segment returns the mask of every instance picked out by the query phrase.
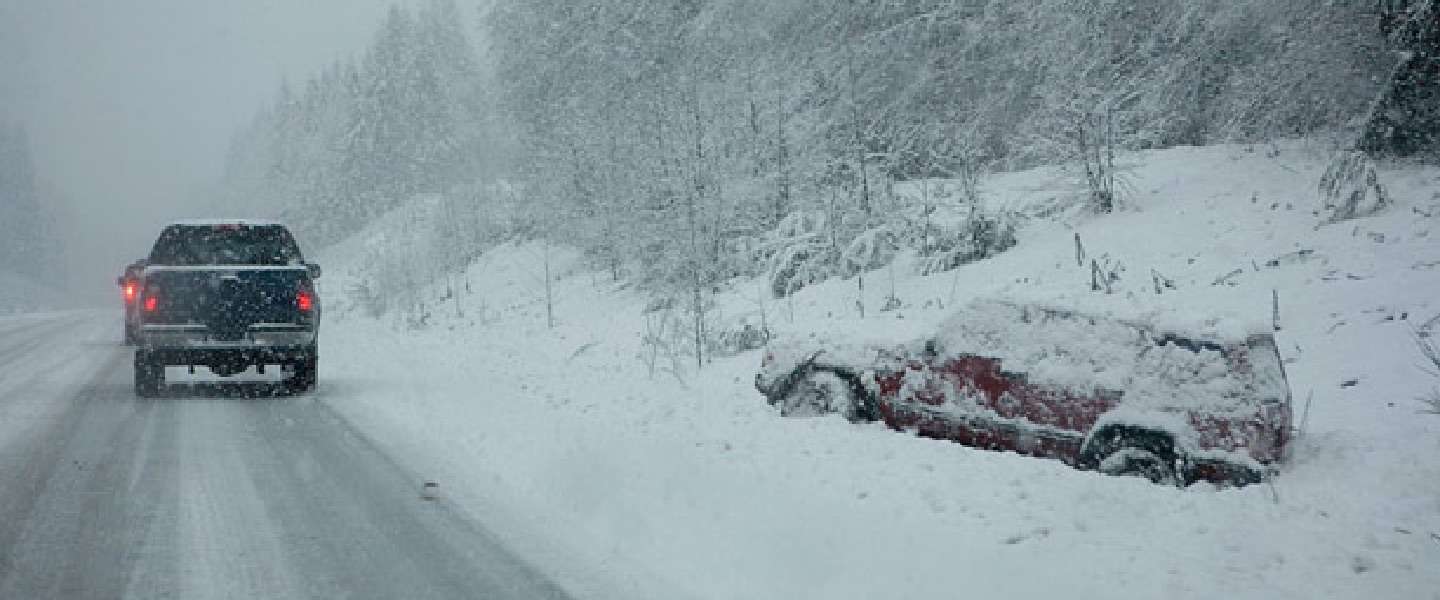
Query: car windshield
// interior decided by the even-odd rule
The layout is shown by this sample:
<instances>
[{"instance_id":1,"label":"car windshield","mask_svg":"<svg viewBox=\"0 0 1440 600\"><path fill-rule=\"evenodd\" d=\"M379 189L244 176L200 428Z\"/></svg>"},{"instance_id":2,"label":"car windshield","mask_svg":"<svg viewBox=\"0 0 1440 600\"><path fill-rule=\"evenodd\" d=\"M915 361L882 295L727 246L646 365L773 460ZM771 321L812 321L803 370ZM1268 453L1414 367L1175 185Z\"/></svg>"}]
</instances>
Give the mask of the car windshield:
<instances>
[{"instance_id":1,"label":"car windshield","mask_svg":"<svg viewBox=\"0 0 1440 600\"><path fill-rule=\"evenodd\" d=\"M209 265L258 265L277 266L301 263L302 258L294 239L284 227L276 225L221 224L200 226L176 225L164 230L154 246L149 261L152 265L186 266Z\"/></svg>"}]
</instances>

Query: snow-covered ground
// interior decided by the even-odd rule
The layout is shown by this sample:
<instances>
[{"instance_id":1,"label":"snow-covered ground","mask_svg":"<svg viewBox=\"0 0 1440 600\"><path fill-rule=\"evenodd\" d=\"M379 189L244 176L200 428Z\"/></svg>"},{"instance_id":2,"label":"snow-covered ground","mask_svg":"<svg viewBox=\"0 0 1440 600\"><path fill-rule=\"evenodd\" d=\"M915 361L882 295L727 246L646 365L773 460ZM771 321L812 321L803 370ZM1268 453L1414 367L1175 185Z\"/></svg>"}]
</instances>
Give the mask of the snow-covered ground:
<instances>
[{"instance_id":1,"label":"snow-covered ground","mask_svg":"<svg viewBox=\"0 0 1440 600\"><path fill-rule=\"evenodd\" d=\"M766 322L784 334L859 335L904 341L934 329L954 308L977 296L1013 298L1124 316L1167 315L1202 326L1212 316L1269 324L1274 293L1280 300L1280 343L1304 431L1273 484L1221 490L1204 483L1181 490L1074 470L1058 462L972 449L833 418L781 419L750 385L761 358L752 350L696 369L691 358L652 354L641 338L658 325L643 296L584 268L574 252L551 247L557 326L547 329L540 244L503 245L482 256L467 272L472 292L432 307L434 317L425 329L411 330L394 317L368 318L350 296L358 251L373 229L321 256L326 307L321 388L315 395L441 488L441 492L582 598L892 598L994 596L1022 598L1440 598L1440 415L1423 414L1417 397L1440 382L1423 372L1412 335L1440 311L1440 170L1396 167L1382 173L1397 203L1379 216L1325 226L1313 211L1323 157L1299 144L1274 146L1185 148L1134 155L1129 206L1117 214L1098 218L1065 208L1073 177L1052 168L995 176L984 188L993 203L1033 215L1019 231L1019 246L995 258L931 277L915 276L909 258L868 274L863 298L853 278L807 288L788 301L761 300L760 281L738 282L718 298L720 323ZM1090 291L1090 270L1076 266L1076 233L1088 256L1123 268L1112 294ZM892 288L902 308L880 311ZM1175 283L1157 296L1155 275Z\"/></svg>"},{"instance_id":2,"label":"snow-covered ground","mask_svg":"<svg viewBox=\"0 0 1440 600\"><path fill-rule=\"evenodd\" d=\"M47 422L63 411L65 404L62 400L71 396L88 381L107 359L110 346L99 343L107 331L120 331L119 318L114 319L113 330L99 328L108 326L111 320L96 326L96 311L66 311L62 312L33 312L11 315L0 313L0 447L5 447L17 440L35 434L36 426Z\"/></svg>"},{"instance_id":3,"label":"snow-covered ground","mask_svg":"<svg viewBox=\"0 0 1440 600\"><path fill-rule=\"evenodd\" d=\"M56 289L34 281L29 278L0 268L0 316L72 308L75 302Z\"/></svg>"}]
</instances>

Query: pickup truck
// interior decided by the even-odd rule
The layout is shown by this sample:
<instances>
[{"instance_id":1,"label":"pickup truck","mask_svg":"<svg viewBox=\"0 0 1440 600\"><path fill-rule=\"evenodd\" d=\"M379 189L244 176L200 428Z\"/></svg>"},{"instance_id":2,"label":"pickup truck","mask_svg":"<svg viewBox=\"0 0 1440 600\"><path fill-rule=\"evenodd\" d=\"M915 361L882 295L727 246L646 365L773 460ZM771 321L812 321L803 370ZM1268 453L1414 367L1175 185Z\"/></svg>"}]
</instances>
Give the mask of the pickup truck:
<instances>
[{"instance_id":1,"label":"pickup truck","mask_svg":"<svg viewBox=\"0 0 1440 600\"><path fill-rule=\"evenodd\" d=\"M229 377L254 366L263 374L267 365L278 365L285 375L284 388L294 394L312 389L317 381L320 304L314 284L321 271L318 265L305 262L291 232L278 222L249 220L177 221L165 227L152 248L138 283L134 385L137 396L155 396L164 388L166 366L204 366L217 376Z\"/></svg>"}]
</instances>

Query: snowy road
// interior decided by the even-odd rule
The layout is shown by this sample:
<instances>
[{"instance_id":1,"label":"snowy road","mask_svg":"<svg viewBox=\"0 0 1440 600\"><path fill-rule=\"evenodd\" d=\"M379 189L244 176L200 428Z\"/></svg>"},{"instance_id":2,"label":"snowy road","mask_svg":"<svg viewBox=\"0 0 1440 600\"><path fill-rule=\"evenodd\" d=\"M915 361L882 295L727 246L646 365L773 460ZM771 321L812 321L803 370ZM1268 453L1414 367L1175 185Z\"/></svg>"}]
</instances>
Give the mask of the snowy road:
<instances>
[{"instance_id":1,"label":"snowy road","mask_svg":"<svg viewBox=\"0 0 1440 600\"><path fill-rule=\"evenodd\" d=\"M111 311L0 319L0 598L341 598L556 598L565 593L503 548L485 528L460 516L444 499L422 500L420 482L313 397L269 398L264 383L233 389L193 386L174 387L162 398L142 401L131 393L130 350L118 344L119 320Z\"/></svg>"}]
</instances>

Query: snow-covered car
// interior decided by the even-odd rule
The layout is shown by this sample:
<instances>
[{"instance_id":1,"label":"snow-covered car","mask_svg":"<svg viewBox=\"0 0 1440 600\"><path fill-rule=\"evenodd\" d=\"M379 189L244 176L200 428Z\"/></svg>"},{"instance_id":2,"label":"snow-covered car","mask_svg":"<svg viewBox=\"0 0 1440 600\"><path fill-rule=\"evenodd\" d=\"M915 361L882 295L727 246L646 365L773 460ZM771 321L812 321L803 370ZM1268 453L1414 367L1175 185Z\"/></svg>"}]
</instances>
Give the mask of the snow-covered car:
<instances>
[{"instance_id":1,"label":"snow-covered car","mask_svg":"<svg viewBox=\"0 0 1440 600\"><path fill-rule=\"evenodd\" d=\"M838 413L853 421L882 421L893 428L976 447L1058 459L1076 467L1182 485L1201 480L1237 485L1257 482L1280 461L1291 434L1291 394L1274 338L1269 332L1207 331L1204 336L1170 331L1151 324L1089 315L1067 310L994 301L976 301L948 318L935 336L902 345L806 341L773 343L766 351L755 385L786 416Z\"/></svg>"}]
</instances>

